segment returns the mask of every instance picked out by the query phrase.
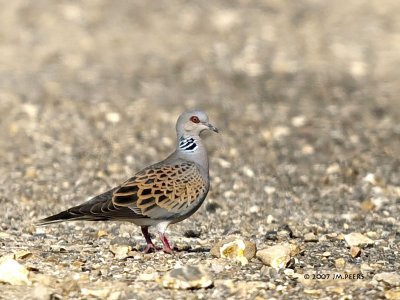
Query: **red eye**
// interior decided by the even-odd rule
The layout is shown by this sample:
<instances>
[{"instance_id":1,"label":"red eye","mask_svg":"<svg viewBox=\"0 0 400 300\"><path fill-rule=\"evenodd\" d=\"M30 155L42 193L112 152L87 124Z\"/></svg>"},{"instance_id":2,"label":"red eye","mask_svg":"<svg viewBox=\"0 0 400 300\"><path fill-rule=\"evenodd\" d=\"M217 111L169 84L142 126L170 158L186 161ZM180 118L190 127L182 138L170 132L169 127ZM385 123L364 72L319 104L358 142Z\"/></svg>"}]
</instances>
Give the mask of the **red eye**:
<instances>
[{"instance_id":1,"label":"red eye","mask_svg":"<svg viewBox=\"0 0 400 300\"><path fill-rule=\"evenodd\" d=\"M199 123L200 121L198 117L197 116L193 116L189 119L194 123Z\"/></svg>"}]
</instances>

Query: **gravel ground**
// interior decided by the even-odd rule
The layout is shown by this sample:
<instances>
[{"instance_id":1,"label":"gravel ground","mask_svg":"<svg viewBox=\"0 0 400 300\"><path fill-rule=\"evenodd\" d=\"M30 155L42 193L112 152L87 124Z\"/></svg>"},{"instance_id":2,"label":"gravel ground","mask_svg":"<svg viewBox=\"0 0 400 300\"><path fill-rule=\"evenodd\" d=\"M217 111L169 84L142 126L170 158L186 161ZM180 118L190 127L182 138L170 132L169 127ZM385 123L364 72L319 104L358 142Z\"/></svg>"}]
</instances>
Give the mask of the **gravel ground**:
<instances>
[{"instance_id":1,"label":"gravel ground","mask_svg":"<svg viewBox=\"0 0 400 300\"><path fill-rule=\"evenodd\" d=\"M3 3L0 12L0 202L2 206L0 225L0 256L13 258L29 271L27 285L0 284L0 299L289 299L323 298L358 299L399 299L400 185L400 67L400 3L396 1L215 1L206 3L194 1L32 1L16 0ZM77 204L123 181L144 166L164 158L175 146L174 121L183 110L195 107L205 109L221 134L205 136L210 156L211 190L203 207L188 220L169 228L169 237L178 250L173 256L160 253L143 255L144 241L137 226L125 223L79 222L36 228L31 224L36 220ZM286 242L297 245L300 250L284 268L272 268L254 257L245 266L234 260L213 257L209 251L218 241L231 235L254 242L259 249ZM202 265L214 284L198 289L168 289L163 287L163 276L176 266ZM373 241L366 246L350 249L343 237L357 231ZM359 275L351 278L333 280L335 274ZM123 255L113 254L120 248Z\"/></svg>"}]
</instances>

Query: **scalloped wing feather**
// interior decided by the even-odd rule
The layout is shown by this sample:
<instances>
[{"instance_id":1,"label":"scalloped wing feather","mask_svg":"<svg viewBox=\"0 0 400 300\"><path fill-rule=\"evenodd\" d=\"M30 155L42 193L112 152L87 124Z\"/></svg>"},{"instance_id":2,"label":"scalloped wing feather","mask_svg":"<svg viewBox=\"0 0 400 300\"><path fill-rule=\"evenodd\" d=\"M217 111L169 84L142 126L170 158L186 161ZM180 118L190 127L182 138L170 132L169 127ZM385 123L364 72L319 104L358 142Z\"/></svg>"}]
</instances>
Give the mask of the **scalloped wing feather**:
<instances>
[{"instance_id":1,"label":"scalloped wing feather","mask_svg":"<svg viewBox=\"0 0 400 300\"><path fill-rule=\"evenodd\" d=\"M117 206L125 206L130 208L136 213L151 216L155 216L160 214L160 208L175 213L186 209L193 205L206 191L206 182L199 171L197 166L193 163L185 161L169 165L162 165L146 169L140 172L120 186L113 194L112 202Z\"/></svg>"}]
</instances>

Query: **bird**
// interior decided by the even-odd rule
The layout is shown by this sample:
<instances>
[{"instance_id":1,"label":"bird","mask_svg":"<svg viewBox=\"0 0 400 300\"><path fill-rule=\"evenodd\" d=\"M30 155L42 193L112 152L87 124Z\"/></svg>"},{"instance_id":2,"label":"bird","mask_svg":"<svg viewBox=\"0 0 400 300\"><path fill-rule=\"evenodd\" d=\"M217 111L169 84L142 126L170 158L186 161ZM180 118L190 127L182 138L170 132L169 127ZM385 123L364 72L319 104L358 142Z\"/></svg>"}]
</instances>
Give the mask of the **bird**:
<instances>
[{"instance_id":1,"label":"bird","mask_svg":"<svg viewBox=\"0 0 400 300\"><path fill-rule=\"evenodd\" d=\"M217 128L209 122L207 114L200 110L190 110L182 113L176 121L177 142L175 151L163 160L144 168L123 183L83 203L56 214L37 221L35 225L39 226L68 221L125 221L133 223L139 226L147 244L143 253L155 252L161 250L167 253L174 253L165 233L168 226L188 218L198 210L206 198L210 187L208 155L200 134L205 131L219 132ZM163 245L163 249L157 249L152 240L148 229L152 226L156 227L161 241Z\"/></svg>"}]
</instances>

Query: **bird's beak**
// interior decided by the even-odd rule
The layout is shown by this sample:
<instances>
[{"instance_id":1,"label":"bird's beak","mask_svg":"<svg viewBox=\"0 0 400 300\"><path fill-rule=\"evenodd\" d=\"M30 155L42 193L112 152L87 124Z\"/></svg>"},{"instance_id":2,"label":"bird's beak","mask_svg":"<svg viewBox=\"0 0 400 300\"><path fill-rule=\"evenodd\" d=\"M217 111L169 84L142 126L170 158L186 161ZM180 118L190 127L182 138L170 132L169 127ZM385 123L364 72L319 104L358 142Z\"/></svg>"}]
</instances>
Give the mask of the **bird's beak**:
<instances>
[{"instance_id":1,"label":"bird's beak","mask_svg":"<svg viewBox=\"0 0 400 300\"><path fill-rule=\"evenodd\" d=\"M217 133L219 132L219 130L211 124L209 123L204 123L204 125L208 127L208 129Z\"/></svg>"}]
</instances>

